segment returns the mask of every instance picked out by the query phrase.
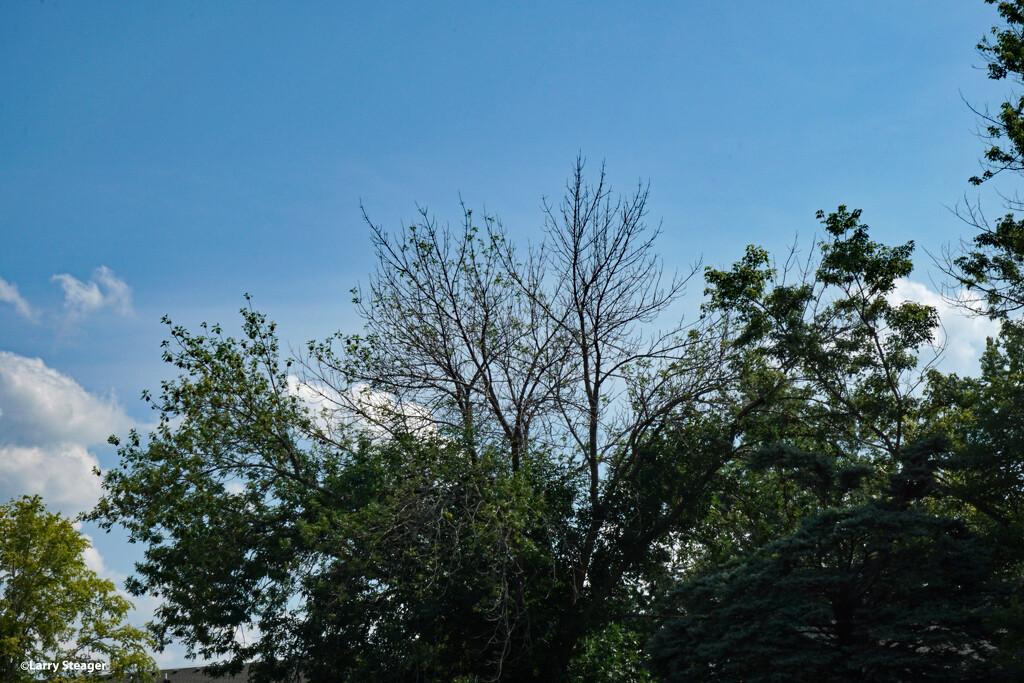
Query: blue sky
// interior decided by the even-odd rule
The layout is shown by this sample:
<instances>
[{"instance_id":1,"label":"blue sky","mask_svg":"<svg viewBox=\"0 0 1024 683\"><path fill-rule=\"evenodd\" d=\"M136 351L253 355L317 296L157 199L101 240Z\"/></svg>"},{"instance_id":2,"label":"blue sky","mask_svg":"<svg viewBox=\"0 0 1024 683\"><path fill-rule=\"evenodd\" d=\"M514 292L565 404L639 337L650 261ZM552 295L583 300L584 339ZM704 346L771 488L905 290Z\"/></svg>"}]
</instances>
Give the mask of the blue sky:
<instances>
[{"instance_id":1,"label":"blue sky","mask_svg":"<svg viewBox=\"0 0 1024 683\"><path fill-rule=\"evenodd\" d=\"M628 192L638 180L651 181L651 222L662 221L661 251L669 268L732 263L750 242L781 250L797 236L807 245L816 232L815 210L860 206L876 237L889 243L912 239L933 253L968 230L948 209L966 195L999 214L994 188L1012 192L1011 178L980 193L967 184L982 150L967 103L998 105L1010 86L987 81L974 45L998 17L981 1L645 3L205 3L95 3L46 0L0 4L0 498L37 491L71 512L95 499L95 482L75 479L87 463L115 464L104 434L152 420L137 396L169 375L158 359L162 314L193 328L202 320L234 323L247 291L293 344L359 328L347 294L372 268L372 252L360 202L374 221L397 228L425 205L442 220L458 221L458 200L500 216L516 241L538 238L542 196L558 197L578 152L594 171L604 159L614 186ZM135 548L89 529L109 575L128 573ZM946 325L972 344L951 367L961 370L987 327L963 321ZM927 297L933 273L923 252L909 290ZM181 663L173 650L163 661Z\"/></svg>"}]
</instances>

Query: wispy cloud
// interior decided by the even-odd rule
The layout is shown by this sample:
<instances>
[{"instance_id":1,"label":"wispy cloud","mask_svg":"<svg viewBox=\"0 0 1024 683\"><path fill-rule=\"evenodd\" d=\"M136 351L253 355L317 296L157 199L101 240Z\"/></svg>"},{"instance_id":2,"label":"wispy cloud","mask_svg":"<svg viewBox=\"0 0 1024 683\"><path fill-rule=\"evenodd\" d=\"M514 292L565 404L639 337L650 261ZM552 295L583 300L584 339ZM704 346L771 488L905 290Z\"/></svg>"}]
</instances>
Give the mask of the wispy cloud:
<instances>
[{"instance_id":1,"label":"wispy cloud","mask_svg":"<svg viewBox=\"0 0 1024 683\"><path fill-rule=\"evenodd\" d=\"M8 282L0 277L0 302L8 303L13 305L19 314L34 322L37 320L37 314L28 303L21 295L16 284Z\"/></svg>"},{"instance_id":2,"label":"wispy cloud","mask_svg":"<svg viewBox=\"0 0 1024 683\"><path fill-rule=\"evenodd\" d=\"M89 281L84 282L67 273L53 275L52 280L59 283L64 291L64 305L71 317L81 317L105 308L113 309L123 316L133 315L131 287L106 266L102 266L94 271Z\"/></svg>"}]
</instances>

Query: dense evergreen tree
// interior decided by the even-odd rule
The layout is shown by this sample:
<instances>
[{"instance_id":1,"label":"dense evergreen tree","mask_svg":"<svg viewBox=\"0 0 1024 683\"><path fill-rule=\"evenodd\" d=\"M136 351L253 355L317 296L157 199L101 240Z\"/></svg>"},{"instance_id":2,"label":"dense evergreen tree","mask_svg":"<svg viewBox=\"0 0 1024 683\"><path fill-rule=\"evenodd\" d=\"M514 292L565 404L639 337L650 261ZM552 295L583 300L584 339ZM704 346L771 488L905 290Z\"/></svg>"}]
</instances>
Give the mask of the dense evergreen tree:
<instances>
[{"instance_id":1,"label":"dense evergreen tree","mask_svg":"<svg viewBox=\"0 0 1024 683\"><path fill-rule=\"evenodd\" d=\"M814 679L859 681L930 680L993 680L1007 676L994 662L996 632L989 622L997 602L1006 596L1005 587L994 577L992 552L963 522L930 513L926 500L936 488L934 472L945 442L935 439L908 447L883 497L856 507L828 507L803 521L798 531L683 585L674 597L683 616L668 623L650 645L655 667L666 680L781 681ZM838 494L859 479L831 470L829 461L806 456L794 469L817 492ZM784 448L762 455L761 467L772 460L788 469L795 465Z\"/></svg>"}]
</instances>

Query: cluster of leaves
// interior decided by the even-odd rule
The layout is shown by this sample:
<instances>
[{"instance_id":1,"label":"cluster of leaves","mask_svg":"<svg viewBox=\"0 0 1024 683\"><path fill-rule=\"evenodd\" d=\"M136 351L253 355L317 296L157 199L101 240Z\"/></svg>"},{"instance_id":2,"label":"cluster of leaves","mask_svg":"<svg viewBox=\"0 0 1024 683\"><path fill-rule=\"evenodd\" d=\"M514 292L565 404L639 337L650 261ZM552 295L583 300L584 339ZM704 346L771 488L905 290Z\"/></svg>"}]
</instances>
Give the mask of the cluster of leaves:
<instances>
[{"instance_id":1,"label":"cluster of leaves","mask_svg":"<svg viewBox=\"0 0 1024 683\"><path fill-rule=\"evenodd\" d=\"M475 462L448 445L410 440L360 452L348 465L336 484L358 495L347 515L332 507L320 509L319 535L334 546L323 548L323 563L304 586L307 605L315 605L298 632L301 639L316 642L331 633L331 639L313 651L317 664L335 672L353 672L353 680L370 675L397 679L435 680L455 672L472 680L483 680L497 671L525 666L505 651L524 638L539 637L529 619L546 616L533 602L556 589L550 549L563 532L550 522L571 518L569 493L543 460L527 461L519 471L511 472L504 461L486 453Z\"/></svg>"},{"instance_id":2,"label":"cluster of leaves","mask_svg":"<svg viewBox=\"0 0 1024 683\"><path fill-rule=\"evenodd\" d=\"M985 123L985 133L993 142L983 155L987 166L981 176L975 176L970 179L973 184L981 184L1004 170L1024 171L1024 128L1021 124L1024 116L1024 95L1016 101L1007 101L1001 105L998 113L994 115L985 114L981 117ZM1019 1L1011 0L997 2L998 12L1007 24L992 29L990 37L983 38L976 47L988 61L988 74L991 79L1001 80L1012 78L1020 82L1024 67L1024 9ZM990 4L996 4L996 0L984 0Z\"/></svg>"},{"instance_id":3,"label":"cluster of leaves","mask_svg":"<svg viewBox=\"0 0 1024 683\"><path fill-rule=\"evenodd\" d=\"M1009 212L991 225L979 207L968 204L961 216L978 233L956 251L947 251L942 267L956 286L966 289L967 299L960 298L977 314L987 315L1006 323L1024 308L1024 223ZM992 142L983 157L984 173L971 178L971 183L980 184L993 179L1004 170L1019 174L1024 171L1024 94L1017 98L1002 103L997 114L977 111L984 125L984 137ZM996 80L1012 80L1019 84L1024 82L1024 4L1018 0L985 1L996 5L1004 24L991 30L991 37L984 38L976 47L987 61L989 78ZM1006 208L1019 212L1022 206L1014 193L1007 193Z\"/></svg>"}]
</instances>

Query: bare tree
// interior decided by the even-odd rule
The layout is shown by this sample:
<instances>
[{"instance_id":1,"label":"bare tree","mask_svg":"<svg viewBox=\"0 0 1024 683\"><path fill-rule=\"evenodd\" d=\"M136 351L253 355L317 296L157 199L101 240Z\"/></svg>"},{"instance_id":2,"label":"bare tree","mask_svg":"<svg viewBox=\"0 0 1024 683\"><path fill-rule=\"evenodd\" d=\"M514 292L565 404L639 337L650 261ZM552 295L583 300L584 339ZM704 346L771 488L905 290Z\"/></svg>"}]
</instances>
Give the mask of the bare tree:
<instances>
[{"instance_id":1,"label":"bare tree","mask_svg":"<svg viewBox=\"0 0 1024 683\"><path fill-rule=\"evenodd\" d=\"M312 346L305 379L310 386L330 387L332 398L380 427L396 428L383 420L379 402L360 400L356 386L386 393L395 400L397 417L426 419L448 434L458 434L473 450L497 438L507 443L515 470L535 431L543 433L546 448L566 437L575 445L566 456L589 469L593 496L601 480L600 466L628 435L638 416L621 400L642 367L647 379L686 356L687 332L682 323L652 335L644 330L677 300L697 268L664 280L662 267L652 247L660 231L645 226L647 189L641 185L631 197L613 199L602 167L596 185L585 184L583 159L578 159L561 205L546 205L546 239L523 263L498 219L485 215L480 226L465 205L459 231L442 226L423 209L418 222L395 237L368 219L379 263L365 293L356 290L358 309L365 322L364 336L336 336L327 343ZM640 408L649 421L650 405Z\"/></svg>"},{"instance_id":2,"label":"bare tree","mask_svg":"<svg viewBox=\"0 0 1024 683\"><path fill-rule=\"evenodd\" d=\"M565 641L558 657L564 658L632 566L649 555L649 548L668 533L694 499L681 490L666 491L641 514L637 507L638 478L665 454L648 448L649 436L672 421L679 406L697 404L723 388L726 346L712 327L684 326L681 319L662 331L650 331L680 297L699 266L667 276L653 246L660 231L646 225L648 188L641 184L628 196L614 196L602 166L594 184L586 183L583 159L577 159L560 204L545 203L545 239L522 258L497 219L464 208L461 226L454 231L421 210L419 222L393 236L369 220L378 262L367 289L356 294L366 334L311 345L304 381L336 400L341 414L353 414L388 431L409 431L410 419L428 421L440 436L458 443L474 464L486 449L507 454L510 472L518 472L525 458L542 453L560 465L566 477L576 483L573 527L551 541L565 594L552 598L563 603ZM527 592L523 577L512 572L501 632L509 644L519 636L529 648ZM706 483L721 462L708 462L693 479ZM366 400L367 392L384 396L393 410L381 411L382 400ZM672 458L700 457L678 452Z\"/></svg>"},{"instance_id":3,"label":"bare tree","mask_svg":"<svg viewBox=\"0 0 1024 683\"><path fill-rule=\"evenodd\" d=\"M550 318L540 303L540 272L526 268L512 280L507 267L513 262L512 249L498 220L485 215L482 229L474 221L473 212L463 206L463 223L457 233L439 224L423 209L419 221L396 238L368 220L379 263L365 294L356 290L356 303L365 324L365 336L336 336L325 344L311 345L305 380L310 387L325 387L342 412L353 414L389 432L410 429L410 419L428 422L446 435L458 438L475 460L480 448L502 442L509 446L512 469L517 471L537 416L553 407L553 399L564 379L568 348L558 322ZM367 398L368 392L383 392L394 409L381 411L381 399Z\"/></svg>"}]
</instances>

